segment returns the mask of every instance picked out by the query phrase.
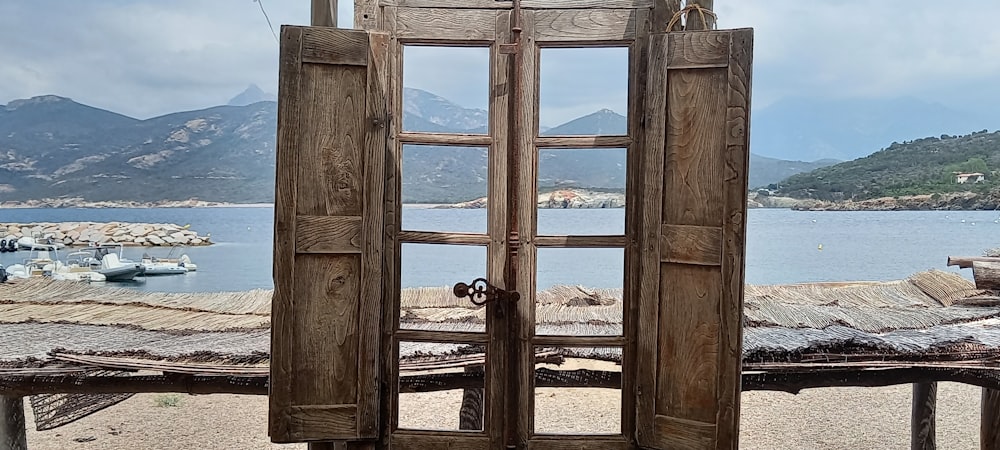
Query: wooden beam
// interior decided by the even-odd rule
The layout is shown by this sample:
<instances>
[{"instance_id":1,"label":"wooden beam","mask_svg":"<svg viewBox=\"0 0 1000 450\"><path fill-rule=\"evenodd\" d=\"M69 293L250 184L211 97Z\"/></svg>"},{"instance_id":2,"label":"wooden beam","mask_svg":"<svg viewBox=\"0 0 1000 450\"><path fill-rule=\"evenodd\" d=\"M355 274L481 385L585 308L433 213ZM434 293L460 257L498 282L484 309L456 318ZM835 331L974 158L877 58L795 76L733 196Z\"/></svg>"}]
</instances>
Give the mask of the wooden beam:
<instances>
[{"instance_id":1,"label":"wooden beam","mask_svg":"<svg viewBox=\"0 0 1000 450\"><path fill-rule=\"evenodd\" d=\"M981 450L1000 450L1000 389L993 389L983 388L982 399L981 420L980 443Z\"/></svg>"},{"instance_id":2,"label":"wooden beam","mask_svg":"<svg viewBox=\"0 0 1000 450\"><path fill-rule=\"evenodd\" d=\"M952 266L956 265L962 268L972 268L974 262L989 262L1000 263L1000 257L963 257L949 256L947 262L947 266Z\"/></svg>"},{"instance_id":3,"label":"wooden beam","mask_svg":"<svg viewBox=\"0 0 1000 450\"><path fill-rule=\"evenodd\" d=\"M0 450L27 450L23 397L6 396L0 396Z\"/></svg>"},{"instance_id":4,"label":"wooden beam","mask_svg":"<svg viewBox=\"0 0 1000 450\"><path fill-rule=\"evenodd\" d=\"M311 0L311 26L337 27L337 8L338 0Z\"/></svg>"},{"instance_id":5,"label":"wooden beam","mask_svg":"<svg viewBox=\"0 0 1000 450\"><path fill-rule=\"evenodd\" d=\"M977 289L1000 290L1000 261L996 262L973 261L973 274Z\"/></svg>"},{"instance_id":6,"label":"wooden beam","mask_svg":"<svg viewBox=\"0 0 1000 450\"><path fill-rule=\"evenodd\" d=\"M911 420L911 450L936 450L936 398L938 387L937 382L922 382L913 384Z\"/></svg>"},{"instance_id":7,"label":"wooden beam","mask_svg":"<svg viewBox=\"0 0 1000 450\"><path fill-rule=\"evenodd\" d=\"M697 4L707 12L700 13L696 10L689 10L686 15L685 31L700 30L710 30L714 28L716 24L715 16L707 13L714 9L714 0L688 0L687 5Z\"/></svg>"}]
</instances>

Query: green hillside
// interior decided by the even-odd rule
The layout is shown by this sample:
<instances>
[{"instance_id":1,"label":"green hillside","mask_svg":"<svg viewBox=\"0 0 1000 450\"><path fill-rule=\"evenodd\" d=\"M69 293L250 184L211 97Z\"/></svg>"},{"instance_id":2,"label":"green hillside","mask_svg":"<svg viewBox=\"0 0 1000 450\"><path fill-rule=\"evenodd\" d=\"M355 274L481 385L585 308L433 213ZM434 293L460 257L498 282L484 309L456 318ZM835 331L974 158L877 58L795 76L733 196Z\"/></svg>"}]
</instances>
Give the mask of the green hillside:
<instances>
[{"instance_id":1,"label":"green hillside","mask_svg":"<svg viewBox=\"0 0 1000 450\"><path fill-rule=\"evenodd\" d=\"M791 176L780 184L778 194L798 198L814 198L824 200L862 200L880 197L958 192L965 191L983 193L1000 186L1000 132L990 133L984 130L964 136L951 136L931 137L900 143L894 143L887 148L862 158ZM955 174L976 172L984 174L985 181L978 183L957 183Z\"/></svg>"}]
</instances>

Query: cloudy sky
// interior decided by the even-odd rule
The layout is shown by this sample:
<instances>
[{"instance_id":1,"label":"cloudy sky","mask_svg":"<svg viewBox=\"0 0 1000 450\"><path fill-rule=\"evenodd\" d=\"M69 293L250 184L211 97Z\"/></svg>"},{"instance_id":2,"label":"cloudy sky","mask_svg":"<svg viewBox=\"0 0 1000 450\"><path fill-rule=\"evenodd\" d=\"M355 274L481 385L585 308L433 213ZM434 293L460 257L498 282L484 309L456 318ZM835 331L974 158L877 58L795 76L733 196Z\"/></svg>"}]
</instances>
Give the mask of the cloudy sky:
<instances>
[{"instance_id":1,"label":"cloudy sky","mask_svg":"<svg viewBox=\"0 0 1000 450\"><path fill-rule=\"evenodd\" d=\"M252 83L269 92L276 92L278 46L258 5L252 0L116 0L94 1L52 0L26 1L0 0L0 103L47 93L70 97L79 102L140 118L222 104ZM759 109L783 97L830 98L870 98L910 96L966 111L995 114L1000 100L1000 28L994 25L1000 14L1000 1L972 0L956 10L928 0L716 0L721 27L755 27L753 106ZM585 54L566 50L546 50L542 57L542 125L554 125L604 107L624 113L624 51L610 49ZM453 57L425 49L413 49L407 56L405 84L428 90L468 107L486 107L486 53L475 49ZM308 24L308 0L261 0L276 30L282 24ZM352 2L341 0L341 17L350 20ZM462 72L455 73L456 58L462 58Z\"/></svg>"}]
</instances>

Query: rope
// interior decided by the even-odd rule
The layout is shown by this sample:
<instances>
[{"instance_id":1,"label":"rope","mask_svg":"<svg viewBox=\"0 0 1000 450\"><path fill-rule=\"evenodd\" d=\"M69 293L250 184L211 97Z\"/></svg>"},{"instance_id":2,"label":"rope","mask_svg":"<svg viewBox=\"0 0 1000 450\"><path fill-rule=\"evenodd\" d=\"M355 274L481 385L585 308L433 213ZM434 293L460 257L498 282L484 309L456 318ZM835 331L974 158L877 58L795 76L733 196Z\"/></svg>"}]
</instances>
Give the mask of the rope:
<instances>
[{"instance_id":1,"label":"rope","mask_svg":"<svg viewBox=\"0 0 1000 450\"><path fill-rule=\"evenodd\" d=\"M675 13L669 22L666 28L666 32L670 32L673 28L681 19L685 14L691 11L695 11L699 14L703 24L707 24L706 15L711 16L717 23L717 14L710 10L703 8L698 3L691 3L686 6Z\"/></svg>"}]
</instances>

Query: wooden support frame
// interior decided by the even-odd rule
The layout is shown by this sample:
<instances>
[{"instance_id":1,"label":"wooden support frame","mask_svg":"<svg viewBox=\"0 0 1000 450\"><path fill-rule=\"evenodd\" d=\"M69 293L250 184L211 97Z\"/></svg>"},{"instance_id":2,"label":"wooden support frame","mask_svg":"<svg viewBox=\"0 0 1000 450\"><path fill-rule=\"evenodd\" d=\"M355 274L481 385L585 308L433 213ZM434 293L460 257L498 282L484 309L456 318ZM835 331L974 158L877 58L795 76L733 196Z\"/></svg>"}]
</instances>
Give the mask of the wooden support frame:
<instances>
[{"instance_id":1,"label":"wooden support frame","mask_svg":"<svg viewBox=\"0 0 1000 450\"><path fill-rule=\"evenodd\" d=\"M14 396L0 395L0 450L27 450L27 446L23 398Z\"/></svg>"},{"instance_id":2,"label":"wooden support frame","mask_svg":"<svg viewBox=\"0 0 1000 450\"><path fill-rule=\"evenodd\" d=\"M934 450L936 446L936 400L938 388L938 382L912 383L911 428L911 450Z\"/></svg>"}]
</instances>

